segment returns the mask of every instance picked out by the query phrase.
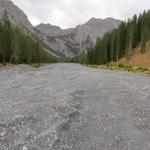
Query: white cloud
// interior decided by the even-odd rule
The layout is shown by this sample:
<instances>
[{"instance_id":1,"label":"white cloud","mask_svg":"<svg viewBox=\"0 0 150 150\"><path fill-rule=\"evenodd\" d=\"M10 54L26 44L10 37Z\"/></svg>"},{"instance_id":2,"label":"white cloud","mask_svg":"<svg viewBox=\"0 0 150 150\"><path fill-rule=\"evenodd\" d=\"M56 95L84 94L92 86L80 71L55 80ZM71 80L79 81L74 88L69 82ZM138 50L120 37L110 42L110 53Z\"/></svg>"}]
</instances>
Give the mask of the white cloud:
<instances>
[{"instance_id":1,"label":"white cloud","mask_svg":"<svg viewBox=\"0 0 150 150\"><path fill-rule=\"evenodd\" d=\"M54 24L59 26L63 28L73 27L86 21L92 17L102 18L111 17L112 17L125 20L123 19L130 17L131 17L135 14L140 14L138 13L143 12L144 9L149 9L150 4L150 0L122 0L124 1L118 0L41 0L24 0L26 1L20 0L12 0L15 4L19 6L28 16L30 21L34 25L41 23L41 22Z\"/></svg>"}]
</instances>

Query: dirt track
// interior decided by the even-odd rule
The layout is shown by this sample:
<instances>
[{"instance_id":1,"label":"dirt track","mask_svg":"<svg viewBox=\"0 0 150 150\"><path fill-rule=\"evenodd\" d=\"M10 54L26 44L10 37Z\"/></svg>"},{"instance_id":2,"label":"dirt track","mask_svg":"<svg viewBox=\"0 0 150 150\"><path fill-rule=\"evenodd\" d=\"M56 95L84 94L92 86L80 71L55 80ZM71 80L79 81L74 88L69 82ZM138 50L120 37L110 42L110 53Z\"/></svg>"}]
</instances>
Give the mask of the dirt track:
<instances>
[{"instance_id":1,"label":"dirt track","mask_svg":"<svg viewBox=\"0 0 150 150\"><path fill-rule=\"evenodd\" d=\"M0 150L150 150L150 77L140 74L134 74L125 72L102 70L88 68L77 64L55 64L42 67L37 70L25 65L21 65L10 68L0 68Z\"/></svg>"}]
</instances>

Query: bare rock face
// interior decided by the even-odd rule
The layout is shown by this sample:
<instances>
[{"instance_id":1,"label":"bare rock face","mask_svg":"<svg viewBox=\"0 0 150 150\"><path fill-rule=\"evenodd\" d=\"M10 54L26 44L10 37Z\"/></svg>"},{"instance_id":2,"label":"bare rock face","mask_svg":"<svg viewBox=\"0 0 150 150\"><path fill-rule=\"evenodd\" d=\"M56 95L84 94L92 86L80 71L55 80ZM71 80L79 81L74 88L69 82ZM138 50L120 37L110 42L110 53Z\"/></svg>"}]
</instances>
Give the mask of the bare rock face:
<instances>
[{"instance_id":1,"label":"bare rock face","mask_svg":"<svg viewBox=\"0 0 150 150\"><path fill-rule=\"evenodd\" d=\"M60 27L49 24L44 24L43 23L39 24L37 27L36 25L36 30L40 31L44 34L50 36L54 36L58 34L60 32L61 32L62 29Z\"/></svg>"},{"instance_id":2,"label":"bare rock face","mask_svg":"<svg viewBox=\"0 0 150 150\"><path fill-rule=\"evenodd\" d=\"M119 25L121 21L120 20L116 20L112 18L107 18L103 20L101 19L91 18L87 23L77 26L76 28L68 29L63 30L56 26L41 24L35 27L36 32L40 39L50 47L58 51L63 54L64 54L68 57L73 57L77 55L83 50L88 48L95 44L96 40L98 37L102 37L107 31L110 31L115 28Z\"/></svg>"},{"instance_id":3,"label":"bare rock face","mask_svg":"<svg viewBox=\"0 0 150 150\"><path fill-rule=\"evenodd\" d=\"M0 0L0 19L3 15L5 9L6 10L10 18L11 22L15 25L24 29L31 35L37 36L46 46L49 50L50 52L51 50L56 51L56 52L66 56L67 57L72 58L78 55L81 51L90 47L96 42L97 37L102 37L107 31L111 31L112 29L117 27L121 22L120 20L116 20L112 18L108 18L103 20L94 18L90 19L87 23L80 25L79 25L75 28L66 29L64 30L57 26L54 26L50 24L40 24L37 26L33 27L32 25L23 11L21 10L9 0Z\"/></svg>"},{"instance_id":4,"label":"bare rock face","mask_svg":"<svg viewBox=\"0 0 150 150\"><path fill-rule=\"evenodd\" d=\"M88 22L82 25L77 27L80 32L78 33L83 34L90 35L90 36L92 40L93 41L95 42L97 38L98 37L102 37L106 32L110 31L115 28L118 27L119 23L120 25L120 20L118 20L111 18L107 18L103 20L101 19L91 18Z\"/></svg>"},{"instance_id":5,"label":"bare rock face","mask_svg":"<svg viewBox=\"0 0 150 150\"><path fill-rule=\"evenodd\" d=\"M0 0L0 12L1 12L0 14L1 18L5 9L8 15L9 15L10 19L13 24L22 28L29 32L35 33L33 27L29 21L27 17L24 12L15 5L9 0Z\"/></svg>"}]
</instances>

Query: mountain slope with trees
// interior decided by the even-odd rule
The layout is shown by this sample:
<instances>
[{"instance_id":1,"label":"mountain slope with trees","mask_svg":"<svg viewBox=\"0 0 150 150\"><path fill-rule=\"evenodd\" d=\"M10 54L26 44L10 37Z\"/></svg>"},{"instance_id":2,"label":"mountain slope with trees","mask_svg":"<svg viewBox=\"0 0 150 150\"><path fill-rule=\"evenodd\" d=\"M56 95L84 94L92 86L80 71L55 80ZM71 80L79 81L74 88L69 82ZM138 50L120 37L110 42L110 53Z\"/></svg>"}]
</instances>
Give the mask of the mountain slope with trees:
<instances>
[{"instance_id":1,"label":"mountain slope with trees","mask_svg":"<svg viewBox=\"0 0 150 150\"><path fill-rule=\"evenodd\" d=\"M42 46L38 40L30 36L21 29L12 25L9 20L9 17L5 14L3 18L1 19L0 24L0 62L5 63L5 62L14 63L28 63L26 64L35 63L42 63L53 62L57 61L57 58L46 51Z\"/></svg>"},{"instance_id":2,"label":"mountain slope with trees","mask_svg":"<svg viewBox=\"0 0 150 150\"><path fill-rule=\"evenodd\" d=\"M85 54L83 53L80 57L80 62L90 64L106 64L110 62L118 61L119 59L124 57L129 60L130 56L132 56L135 48L140 47L140 53L142 54L146 52L147 50L147 43L150 39L150 10L148 11L144 11L138 18L136 14L132 19L128 19L128 21L126 22L122 22L117 29L115 29L111 32L107 32L102 38L98 38L96 44L94 48L87 50L89 51Z\"/></svg>"}]
</instances>

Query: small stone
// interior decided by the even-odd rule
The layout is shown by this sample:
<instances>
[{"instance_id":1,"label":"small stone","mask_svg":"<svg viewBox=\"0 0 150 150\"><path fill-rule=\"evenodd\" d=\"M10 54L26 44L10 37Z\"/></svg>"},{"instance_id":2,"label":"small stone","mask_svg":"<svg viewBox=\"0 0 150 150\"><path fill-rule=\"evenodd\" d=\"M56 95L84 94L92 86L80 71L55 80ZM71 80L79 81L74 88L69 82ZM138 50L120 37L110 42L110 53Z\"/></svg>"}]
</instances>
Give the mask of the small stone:
<instances>
[{"instance_id":1,"label":"small stone","mask_svg":"<svg viewBox=\"0 0 150 150\"><path fill-rule=\"evenodd\" d=\"M29 149L25 146L23 146L23 150L27 150Z\"/></svg>"},{"instance_id":2,"label":"small stone","mask_svg":"<svg viewBox=\"0 0 150 150\"><path fill-rule=\"evenodd\" d=\"M5 132L1 133L1 137L2 137L6 134L4 133Z\"/></svg>"},{"instance_id":3,"label":"small stone","mask_svg":"<svg viewBox=\"0 0 150 150\"><path fill-rule=\"evenodd\" d=\"M142 120L140 117L139 119L140 123Z\"/></svg>"}]
</instances>

